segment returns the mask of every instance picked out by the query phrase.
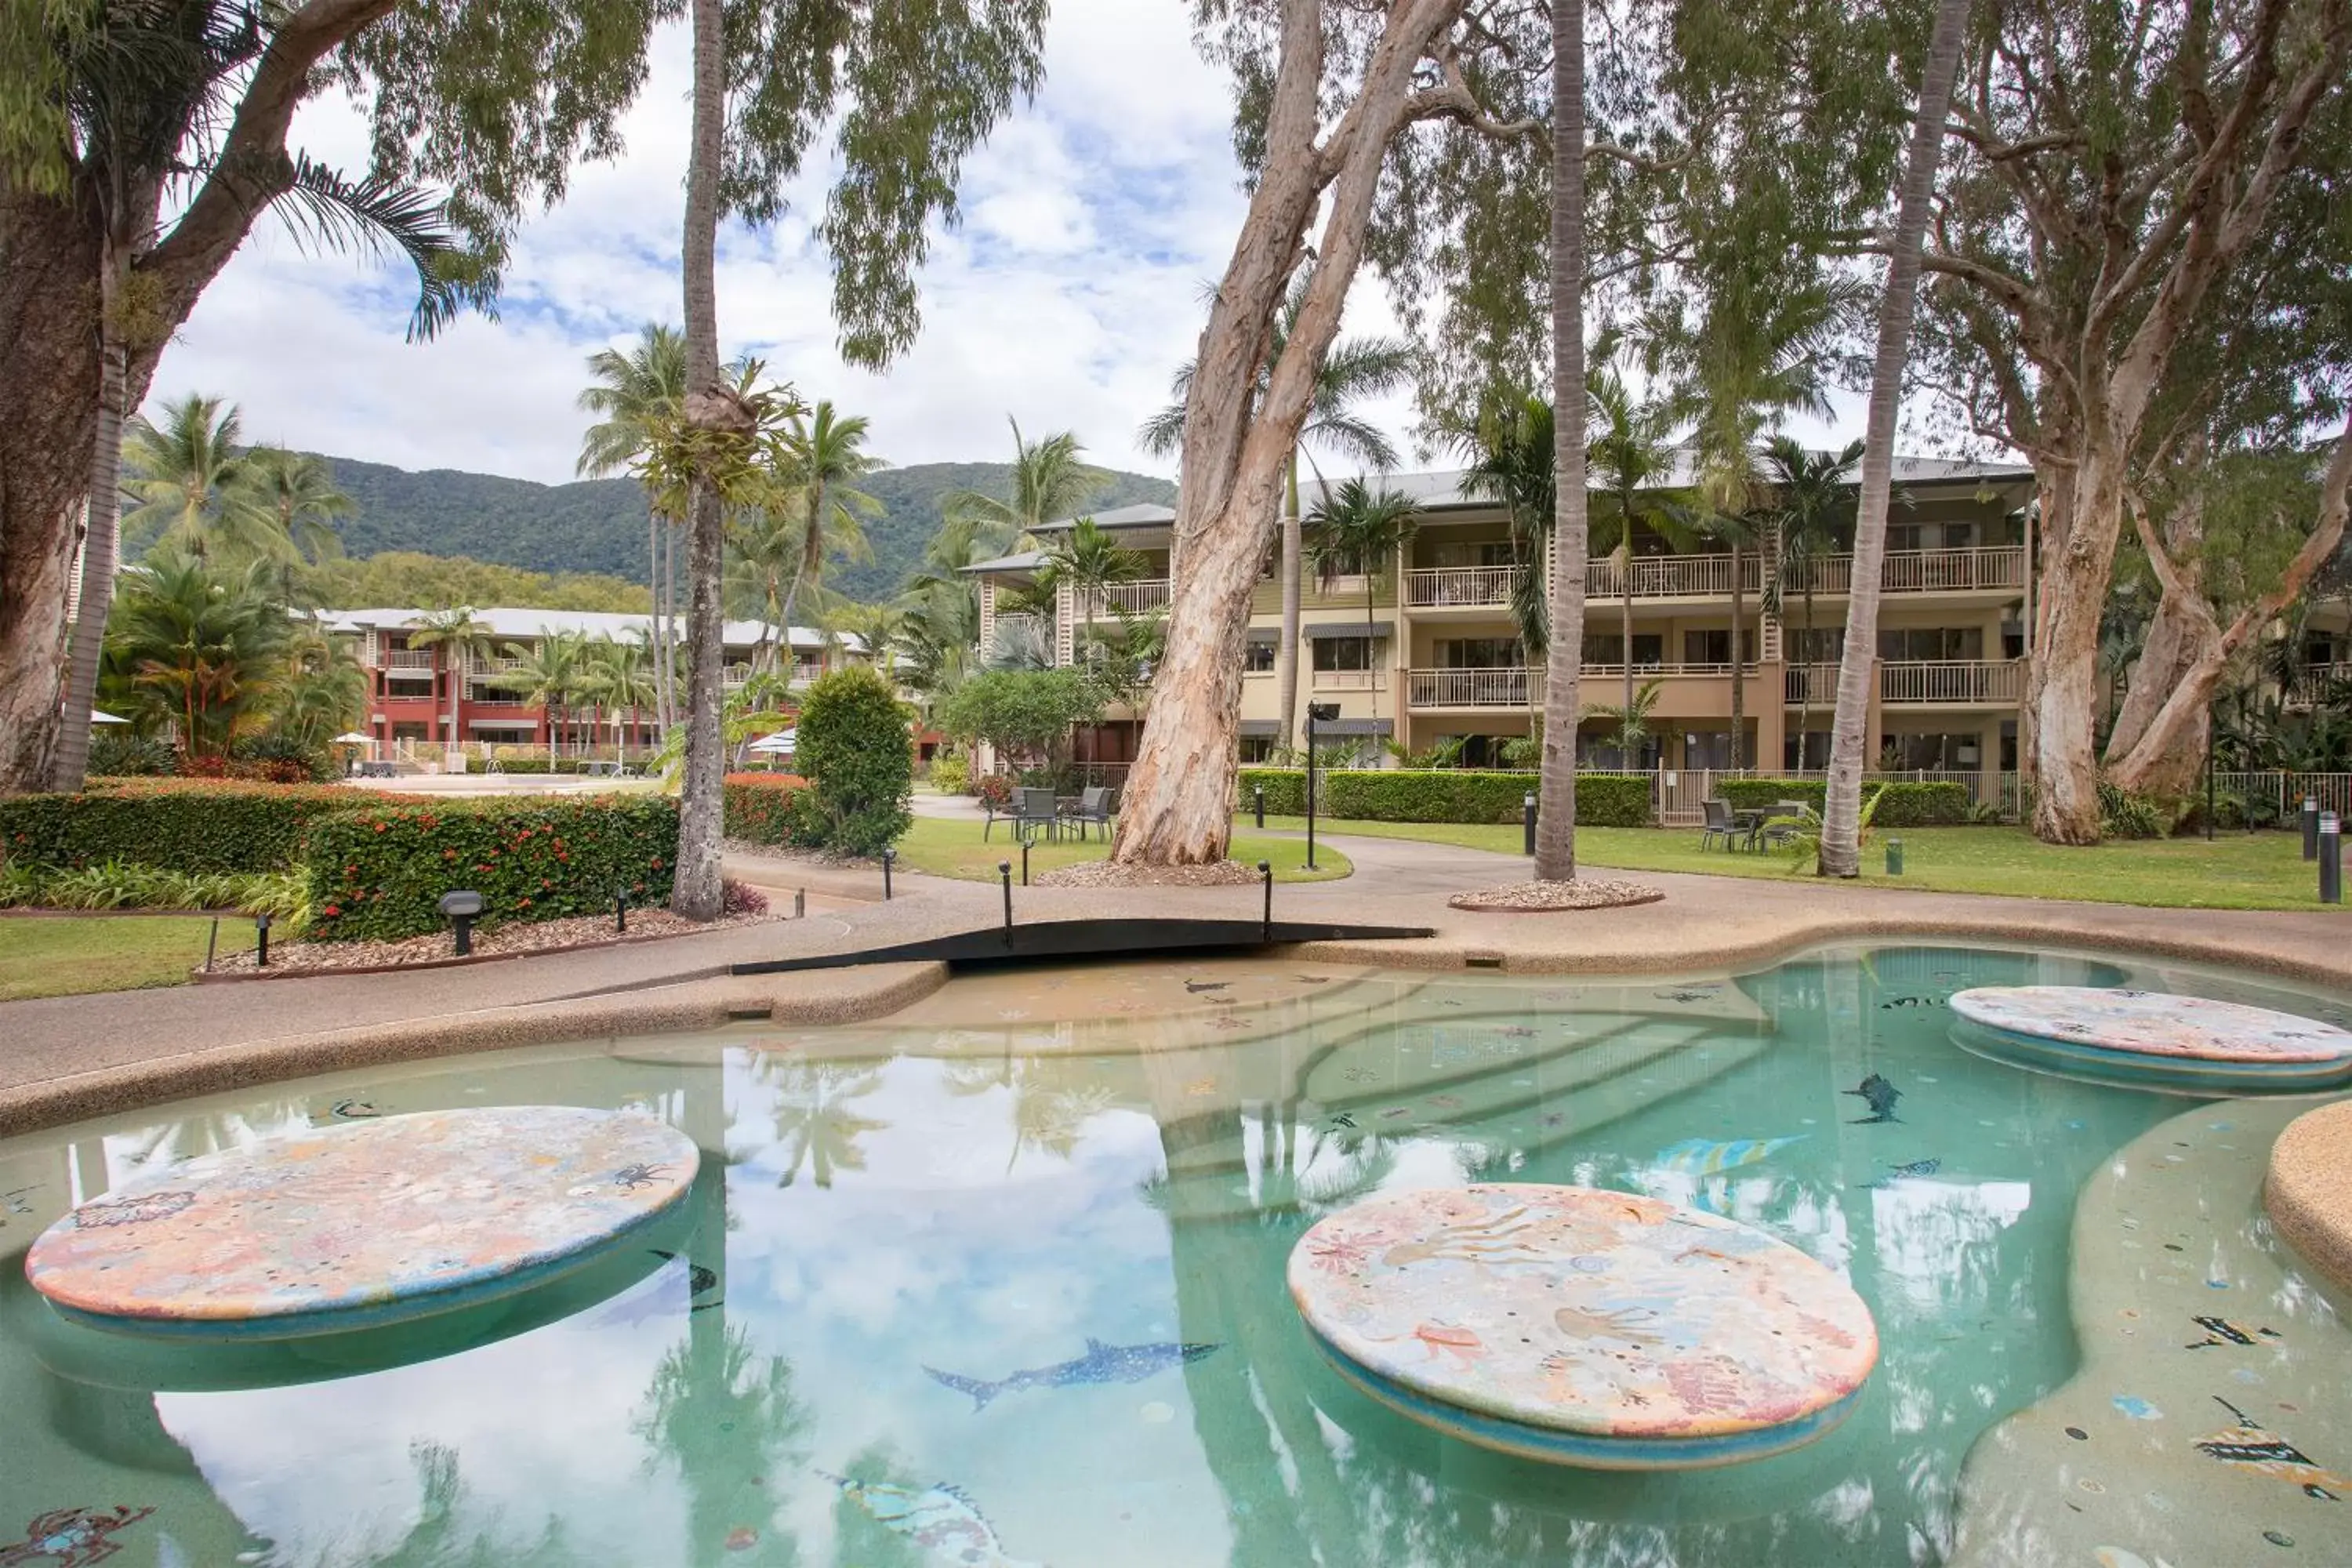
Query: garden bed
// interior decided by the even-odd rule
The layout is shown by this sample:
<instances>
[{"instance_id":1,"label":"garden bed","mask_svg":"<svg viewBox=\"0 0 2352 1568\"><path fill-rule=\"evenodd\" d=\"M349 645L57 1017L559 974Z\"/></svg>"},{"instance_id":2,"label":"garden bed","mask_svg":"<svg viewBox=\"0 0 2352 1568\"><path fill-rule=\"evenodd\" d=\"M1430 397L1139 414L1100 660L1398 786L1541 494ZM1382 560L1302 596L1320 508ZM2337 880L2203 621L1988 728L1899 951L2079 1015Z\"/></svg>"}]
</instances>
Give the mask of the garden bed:
<instances>
[{"instance_id":1,"label":"garden bed","mask_svg":"<svg viewBox=\"0 0 2352 1568\"><path fill-rule=\"evenodd\" d=\"M786 918L768 911L734 913L710 922L691 921L661 908L630 911L626 934L615 932L611 913L531 922L509 922L474 934L471 956L457 958L448 931L396 940L272 944L268 970L259 969L250 950L228 955L196 978L203 982L282 978L329 973L360 973L446 967L530 955L593 949L752 925Z\"/></svg>"}]
</instances>

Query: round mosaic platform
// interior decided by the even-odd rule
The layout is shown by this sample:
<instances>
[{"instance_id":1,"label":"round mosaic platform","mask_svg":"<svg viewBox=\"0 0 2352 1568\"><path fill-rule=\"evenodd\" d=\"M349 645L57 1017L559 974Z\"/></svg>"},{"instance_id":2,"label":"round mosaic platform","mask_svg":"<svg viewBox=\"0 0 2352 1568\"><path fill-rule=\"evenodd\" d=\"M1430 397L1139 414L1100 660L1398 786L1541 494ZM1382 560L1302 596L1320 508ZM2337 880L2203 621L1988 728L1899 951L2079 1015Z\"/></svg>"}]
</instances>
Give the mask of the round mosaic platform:
<instances>
[{"instance_id":1,"label":"round mosaic platform","mask_svg":"<svg viewBox=\"0 0 2352 1568\"><path fill-rule=\"evenodd\" d=\"M591 1261L604 1244L648 1222L683 1197L699 1167L696 1144L678 1131L642 1113L560 1107L461 1109L383 1118L273 1137L247 1148L201 1157L121 1186L63 1216L35 1242L25 1263L32 1286L68 1315L105 1328L270 1337L345 1331L469 1306L530 1288Z\"/></svg>"},{"instance_id":2,"label":"round mosaic platform","mask_svg":"<svg viewBox=\"0 0 2352 1568\"><path fill-rule=\"evenodd\" d=\"M2352 1081L2352 1032L2312 1019L2249 1005L2160 992L2057 986L1980 987L1955 993L1948 1005L1962 1023L1954 1034L1960 1043L2006 1060L2116 1082L2197 1092L2240 1091L2308 1092Z\"/></svg>"},{"instance_id":3,"label":"round mosaic platform","mask_svg":"<svg viewBox=\"0 0 2352 1568\"><path fill-rule=\"evenodd\" d=\"M1490 1184L1379 1196L1321 1220L1302 1237L1288 1261L1288 1289L1318 1346L1346 1380L1414 1421L1475 1444L1535 1458L1603 1469L1682 1468L1727 1464L1774 1454L1822 1436L1849 1414L1877 1359L1877 1332L1865 1304L1843 1279L1799 1250L1738 1222L1626 1193L1554 1185Z\"/></svg>"}]
</instances>

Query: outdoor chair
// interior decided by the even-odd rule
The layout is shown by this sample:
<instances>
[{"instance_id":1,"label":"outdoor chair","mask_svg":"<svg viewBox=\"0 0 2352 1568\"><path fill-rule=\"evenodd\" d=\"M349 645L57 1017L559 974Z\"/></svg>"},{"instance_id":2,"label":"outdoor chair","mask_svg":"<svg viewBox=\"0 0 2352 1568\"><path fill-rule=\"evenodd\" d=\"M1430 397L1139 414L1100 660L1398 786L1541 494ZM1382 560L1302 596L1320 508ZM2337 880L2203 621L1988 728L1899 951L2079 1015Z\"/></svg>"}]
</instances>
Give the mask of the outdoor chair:
<instances>
[{"instance_id":1,"label":"outdoor chair","mask_svg":"<svg viewBox=\"0 0 2352 1568\"><path fill-rule=\"evenodd\" d=\"M1016 792L1015 830L1017 835L1026 837L1042 828L1049 838L1058 837L1059 814L1056 798L1052 787L1024 787Z\"/></svg>"},{"instance_id":2,"label":"outdoor chair","mask_svg":"<svg viewBox=\"0 0 2352 1568\"><path fill-rule=\"evenodd\" d=\"M1818 830L1819 820L1812 809L1802 802L1784 802L1777 804L1776 812L1781 815L1761 826L1756 832L1756 847L1766 850L1776 848L1808 832Z\"/></svg>"},{"instance_id":3,"label":"outdoor chair","mask_svg":"<svg viewBox=\"0 0 2352 1568\"><path fill-rule=\"evenodd\" d=\"M1087 824L1099 825L1106 841L1116 813L1112 789L1106 786L1086 787L1070 809L1067 819L1076 825L1081 841L1085 839Z\"/></svg>"},{"instance_id":4,"label":"outdoor chair","mask_svg":"<svg viewBox=\"0 0 2352 1568\"><path fill-rule=\"evenodd\" d=\"M1720 798L1711 798L1701 801L1704 816L1701 847L1703 852L1716 839L1720 838L1727 849L1732 847L1735 837L1744 836L1747 831L1737 823L1727 801Z\"/></svg>"}]
</instances>

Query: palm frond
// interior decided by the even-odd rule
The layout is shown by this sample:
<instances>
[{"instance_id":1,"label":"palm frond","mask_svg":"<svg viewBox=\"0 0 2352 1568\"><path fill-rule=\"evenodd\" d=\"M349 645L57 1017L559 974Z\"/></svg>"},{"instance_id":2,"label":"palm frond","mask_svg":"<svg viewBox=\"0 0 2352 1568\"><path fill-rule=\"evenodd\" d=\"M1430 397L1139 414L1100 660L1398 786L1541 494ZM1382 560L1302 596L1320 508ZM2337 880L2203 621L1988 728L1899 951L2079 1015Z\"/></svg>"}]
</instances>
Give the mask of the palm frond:
<instances>
[{"instance_id":1,"label":"palm frond","mask_svg":"<svg viewBox=\"0 0 2352 1568\"><path fill-rule=\"evenodd\" d=\"M397 251L411 263L420 289L406 334L412 342L430 340L467 306L493 318L499 277L493 259L467 248L451 219L451 205L420 187L373 174L354 181L303 155L298 156L290 184L278 199L278 209L299 242L308 247L350 251L378 258Z\"/></svg>"}]
</instances>

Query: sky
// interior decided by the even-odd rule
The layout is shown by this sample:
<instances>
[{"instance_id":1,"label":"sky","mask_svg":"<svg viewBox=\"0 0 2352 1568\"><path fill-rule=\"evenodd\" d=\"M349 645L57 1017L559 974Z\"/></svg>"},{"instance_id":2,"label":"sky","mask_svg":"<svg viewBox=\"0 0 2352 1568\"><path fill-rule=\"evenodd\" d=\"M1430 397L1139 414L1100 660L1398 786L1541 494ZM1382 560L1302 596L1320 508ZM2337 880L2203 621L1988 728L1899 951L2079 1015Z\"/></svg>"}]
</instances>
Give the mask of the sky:
<instances>
[{"instance_id":1,"label":"sky","mask_svg":"<svg viewBox=\"0 0 2352 1568\"><path fill-rule=\"evenodd\" d=\"M1046 81L1034 101L1012 112L964 168L961 225L938 235L921 278L925 330L915 348L880 375L845 366L835 349L829 267L799 213L822 211L822 180L810 180L793 215L764 232L731 224L721 236L718 279L722 352L761 355L774 376L871 421L869 449L895 464L1011 458L1010 417L1029 436L1072 428L1097 463L1172 477L1174 463L1137 449L1136 426L1167 400L1169 376L1191 353L1202 321L1202 290L1222 272L1245 206L1232 151L1227 79L1198 56L1177 0L1089 0L1057 6L1048 26ZM574 406L589 353L634 342L642 322L681 319L678 257L688 131L687 37L677 26L657 37L652 78L626 121L623 156L577 170L564 203L525 226L514 244L498 320L468 316L425 346L403 341L414 281L361 257L310 254L268 217L205 297L160 367L148 405L196 391L240 405L247 438L413 468L456 468L556 483L571 478L585 418ZM366 142L359 112L335 95L306 105L296 125L297 145L350 172L364 166ZM1353 289L1344 331L1391 332L1397 321L1383 286L1368 272ZM1410 395L1397 395L1368 411L1410 453ZM1837 423L1859 434L1858 404Z\"/></svg>"}]
</instances>

